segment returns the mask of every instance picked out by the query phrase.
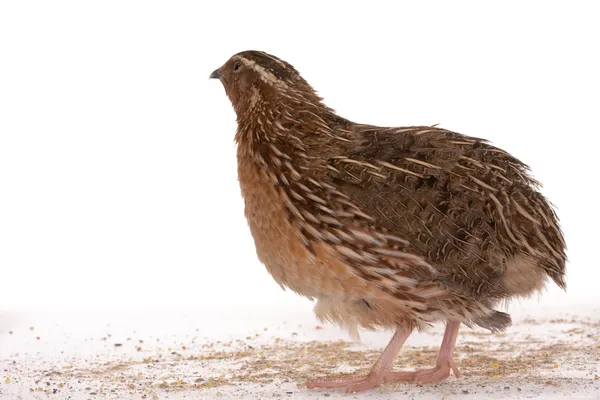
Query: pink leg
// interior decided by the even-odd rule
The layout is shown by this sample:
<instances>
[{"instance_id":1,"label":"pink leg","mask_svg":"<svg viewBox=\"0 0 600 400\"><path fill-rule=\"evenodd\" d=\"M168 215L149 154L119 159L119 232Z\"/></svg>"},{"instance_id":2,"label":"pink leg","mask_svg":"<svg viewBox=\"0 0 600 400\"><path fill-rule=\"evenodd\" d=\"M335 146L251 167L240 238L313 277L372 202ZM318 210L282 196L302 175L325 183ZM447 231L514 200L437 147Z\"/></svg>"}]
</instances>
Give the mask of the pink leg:
<instances>
[{"instance_id":1,"label":"pink leg","mask_svg":"<svg viewBox=\"0 0 600 400\"><path fill-rule=\"evenodd\" d=\"M353 376L345 378L331 379L322 379L310 381L305 383L308 388L337 388L344 387L346 392L351 393L371 389L380 385L385 380L385 376L403 344L410 335L412 331L412 327L408 328L398 328L386 348L374 364L368 375L362 376Z\"/></svg>"},{"instance_id":2,"label":"pink leg","mask_svg":"<svg viewBox=\"0 0 600 400\"><path fill-rule=\"evenodd\" d=\"M413 380L418 384L431 383L441 381L449 377L451 370L457 378L461 375L453 361L452 356L459 330L460 322L448 321L446 327L442 344L436 363L436 367L429 369L412 372L398 372L388 371L384 377L384 382L402 381L409 380Z\"/></svg>"}]
</instances>

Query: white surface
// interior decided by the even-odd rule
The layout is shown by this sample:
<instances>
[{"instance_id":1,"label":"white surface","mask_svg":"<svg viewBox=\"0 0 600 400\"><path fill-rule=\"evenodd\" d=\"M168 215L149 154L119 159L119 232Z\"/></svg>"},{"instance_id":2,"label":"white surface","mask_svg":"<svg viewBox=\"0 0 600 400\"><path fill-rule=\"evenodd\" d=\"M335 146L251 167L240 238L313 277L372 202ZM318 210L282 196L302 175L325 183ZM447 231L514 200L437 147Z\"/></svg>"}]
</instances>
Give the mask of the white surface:
<instances>
[{"instance_id":1,"label":"white surface","mask_svg":"<svg viewBox=\"0 0 600 400\"><path fill-rule=\"evenodd\" d=\"M307 302L299 306L277 305L266 310L247 307L215 309L137 310L3 312L0 317L0 398L5 399L170 399L248 399L252 398L331 399L339 398L497 399L600 399L600 309L597 300L562 296L541 301L529 300L509 307L516 324L504 335L492 335L462 327L457 349L481 348L474 353L458 350L454 353L463 376L459 379L452 377L440 384L417 386L411 383L387 385L370 392L348 395L338 390L310 390L298 386L299 382L293 379L286 381L284 372L286 359L278 359L278 351L318 345L311 341L323 341L326 347L333 347L338 339L349 341L348 335L331 326L318 330ZM239 358L208 359L217 350L262 352L263 346L271 346L272 350L263 350L272 367L264 366L252 371L238 369L246 362ZM442 336L441 325L430 331L412 334L404 351L436 351ZM361 342L350 346L357 351L381 351L391 336L384 332L364 332ZM482 357L495 357L501 365L494 376L494 361L484 362L480 368L490 370L490 376L480 376L479 371L468 370L464 359L475 355ZM325 364L326 374L348 373L354 370L333 355ZM243 373L260 373L271 372L271 377L259 384L235 380ZM513 372L502 369L515 367L520 354L532 369ZM204 383L224 376L226 384L207 388ZM300 352L300 364L306 359L308 372L317 370L309 362L309 354ZM362 362L366 369L377 353L369 353L368 358ZM404 362L398 362L396 368L410 368ZM367 358L358 353L350 359ZM419 364L419 355L409 360ZM198 381L203 382L196 387L189 387ZM554 351L543 350L554 346Z\"/></svg>"}]
</instances>

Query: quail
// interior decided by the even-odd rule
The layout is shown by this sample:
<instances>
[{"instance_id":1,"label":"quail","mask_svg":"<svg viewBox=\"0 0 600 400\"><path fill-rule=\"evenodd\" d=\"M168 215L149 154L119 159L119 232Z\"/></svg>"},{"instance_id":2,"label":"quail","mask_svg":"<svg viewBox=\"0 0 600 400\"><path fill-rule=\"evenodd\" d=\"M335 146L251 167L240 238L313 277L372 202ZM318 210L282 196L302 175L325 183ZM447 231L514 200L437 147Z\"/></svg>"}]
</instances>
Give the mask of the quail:
<instances>
[{"instance_id":1,"label":"quail","mask_svg":"<svg viewBox=\"0 0 600 400\"><path fill-rule=\"evenodd\" d=\"M236 54L209 76L221 81L237 116L236 141L239 183L245 206L245 214L256 248L258 258L279 285L316 301L314 312L318 318L338 324L356 335L357 328L395 330L393 337L367 375L307 381L308 388L344 388L348 393L370 389L387 382L410 381L420 384L439 381L460 373L452 357L460 324L503 332L511 323L510 315L497 309L512 298L525 297L542 290L549 279L565 290L566 246L554 208L540 192L540 184L533 178L527 165L485 139L468 136L434 126L385 127L356 123L334 113L292 65L263 51L246 51ZM445 322L445 331L435 367L416 371L393 371L391 365L410 333L438 322Z\"/></svg>"}]
</instances>

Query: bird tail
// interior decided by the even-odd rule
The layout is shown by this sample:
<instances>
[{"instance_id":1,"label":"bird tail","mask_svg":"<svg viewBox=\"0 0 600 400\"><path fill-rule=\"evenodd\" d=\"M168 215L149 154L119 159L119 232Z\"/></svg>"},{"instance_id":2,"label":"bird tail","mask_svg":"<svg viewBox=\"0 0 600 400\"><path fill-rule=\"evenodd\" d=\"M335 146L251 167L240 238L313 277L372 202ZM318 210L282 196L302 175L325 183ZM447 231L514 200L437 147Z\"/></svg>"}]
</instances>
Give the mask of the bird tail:
<instances>
[{"instance_id":1,"label":"bird tail","mask_svg":"<svg viewBox=\"0 0 600 400\"><path fill-rule=\"evenodd\" d=\"M492 313L475 319L473 321L475 324L485 329L488 329L493 332L501 332L506 330L512 323L512 319L510 315L506 313L497 311L493 311Z\"/></svg>"}]
</instances>

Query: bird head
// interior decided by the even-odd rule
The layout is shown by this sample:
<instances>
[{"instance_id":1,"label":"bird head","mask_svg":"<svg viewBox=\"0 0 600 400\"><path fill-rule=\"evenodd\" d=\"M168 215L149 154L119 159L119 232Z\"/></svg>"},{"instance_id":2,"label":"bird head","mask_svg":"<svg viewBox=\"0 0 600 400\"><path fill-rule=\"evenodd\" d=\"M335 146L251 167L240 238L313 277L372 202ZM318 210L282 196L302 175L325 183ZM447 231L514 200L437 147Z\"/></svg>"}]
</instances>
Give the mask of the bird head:
<instances>
[{"instance_id":1,"label":"bird head","mask_svg":"<svg viewBox=\"0 0 600 400\"><path fill-rule=\"evenodd\" d=\"M210 78L217 79L221 81L239 119L243 118L245 114L256 110L257 106L267 104L271 106L279 104L294 102L298 105L310 103L319 106L321 101L315 92L292 65L274 56L261 51L245 51L234 55L219 68L211 73Z\"/></svg>"}]
</instances>

